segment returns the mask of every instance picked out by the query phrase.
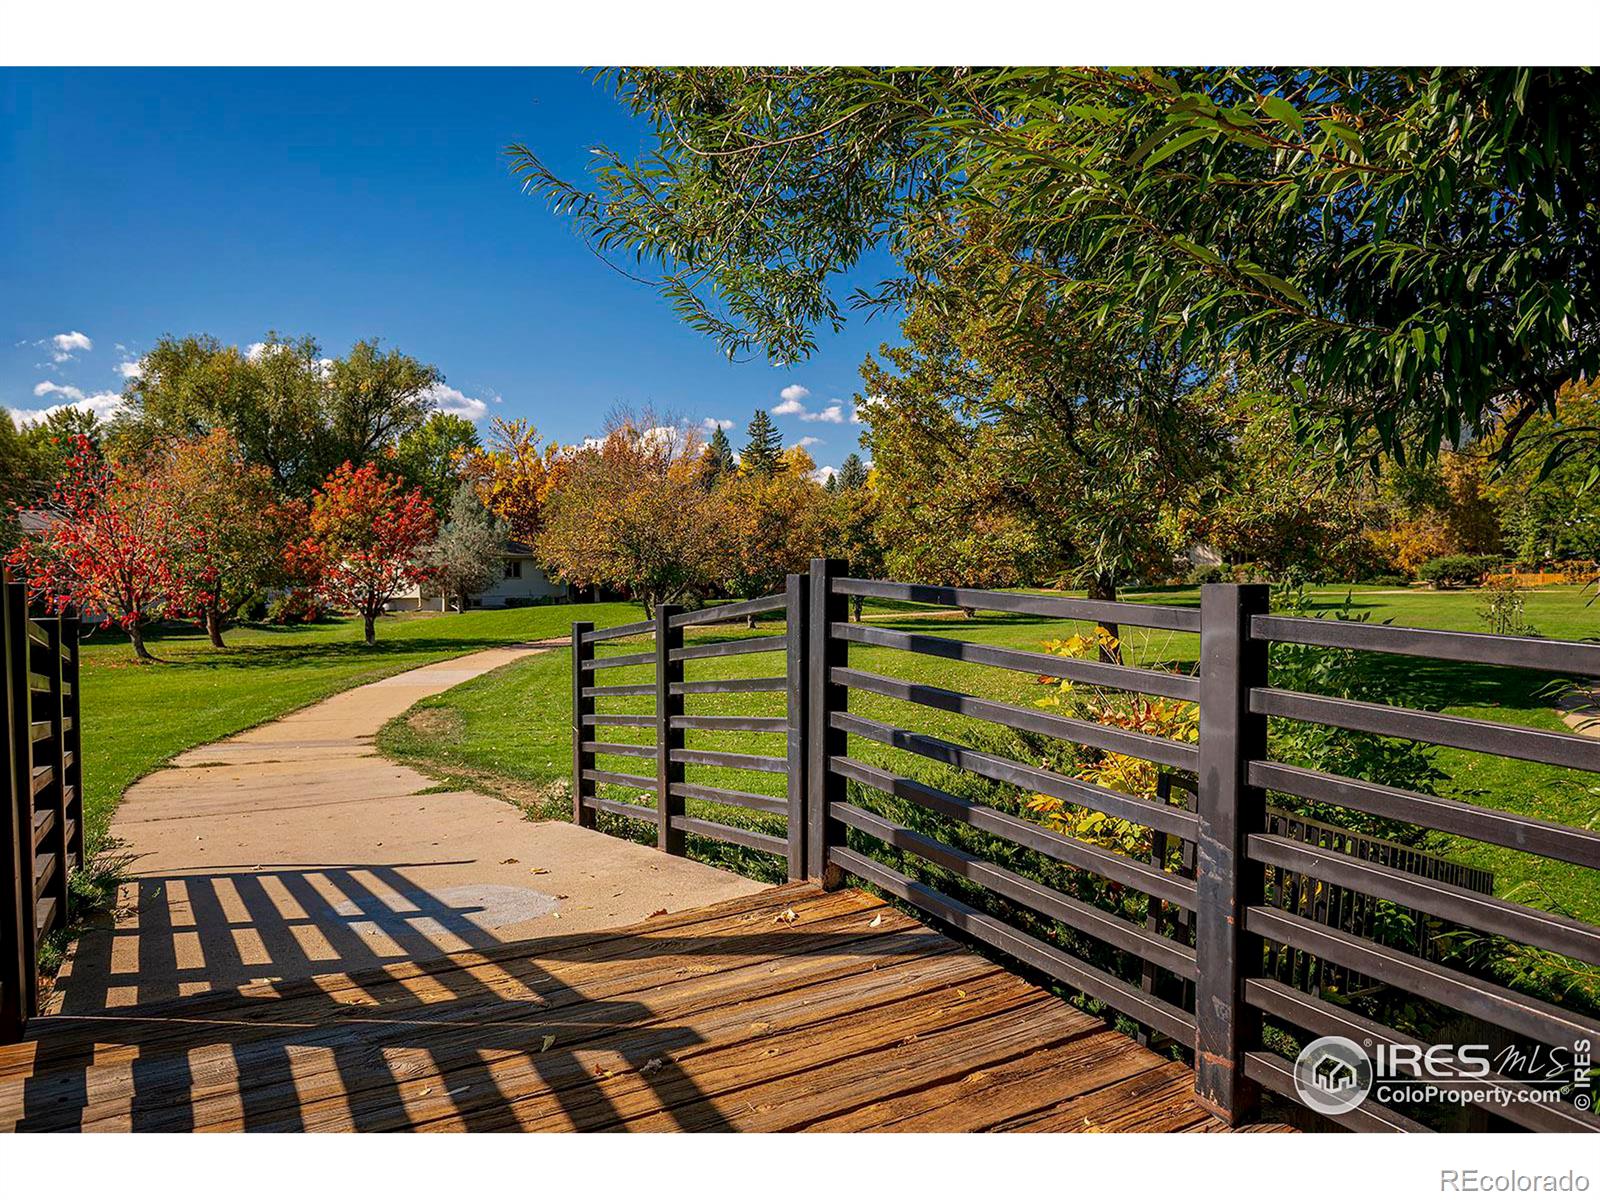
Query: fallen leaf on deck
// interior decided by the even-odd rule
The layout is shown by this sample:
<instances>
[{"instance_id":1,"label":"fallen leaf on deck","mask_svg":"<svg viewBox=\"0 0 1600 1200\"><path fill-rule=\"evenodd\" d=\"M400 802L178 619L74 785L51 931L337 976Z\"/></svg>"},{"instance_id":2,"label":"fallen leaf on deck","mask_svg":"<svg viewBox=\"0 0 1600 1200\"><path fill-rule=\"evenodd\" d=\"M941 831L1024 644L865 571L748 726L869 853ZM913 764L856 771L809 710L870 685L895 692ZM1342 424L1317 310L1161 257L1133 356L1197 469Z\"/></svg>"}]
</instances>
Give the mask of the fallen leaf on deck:
<instances>
[{"instance_id":1,"label":"fallen leaf on deck","mask_svg":"<svg viewBox=\"0 0 1600 1200\"><path fill-rule=\"evenodd\" d=\"M665 1064L661 1058L650 1058L640 1069L640 1074L651 1074L663 1068Z\"/></svg>"},{"instance_id":2,"label":"fallen leaf on deck","mask_svg":"<svg viewBox=\"0 0 1600 1200\"><path fill-rule=\"evenodd\" d=\"M882 924L883 918L882 914L880 913L873 918L869 923L869 928L877 928Z\"/></svg>"},{"instance_id":3,"label":"fallen leaf on deck","mask_svg":"<svg viewBox=\"0 0 1600 1200\"><path fill-rule=\"evenodd\" d=\"M797 919L797 914L792 908L788 908L774 918L774 923L781 922L788 924L793 924Z\"/></svg>"},{"instance_id":4,"label":"fallen leaf on deck","mask_svg":"<svg viewBox=\"0 0 1600 1200\"><path fill-rule=\"evenodd\" d=\"M547 868L531 868L530 873L538 875L550 873Z\"/></svg>"},{"instance_id":5,"label":"fallen leaf on deck","mask_svg":"<svg viewBox=\"0 0 1600 1200\"><path fill-rule=\"evenodd\" d=\"M540 1052L542 1053L549 1050L555 1043L557 1039L555 1035L546 1035L541 1039Z\"/></svg>"}]
</instances>

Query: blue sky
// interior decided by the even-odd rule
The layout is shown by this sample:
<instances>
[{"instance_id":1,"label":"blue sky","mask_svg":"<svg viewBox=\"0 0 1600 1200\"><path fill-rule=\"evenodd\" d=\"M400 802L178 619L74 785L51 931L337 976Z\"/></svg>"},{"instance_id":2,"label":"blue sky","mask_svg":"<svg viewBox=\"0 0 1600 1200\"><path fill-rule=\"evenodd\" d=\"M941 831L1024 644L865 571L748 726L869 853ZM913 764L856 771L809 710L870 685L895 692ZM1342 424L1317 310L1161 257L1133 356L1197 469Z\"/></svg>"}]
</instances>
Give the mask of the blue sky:
<instances>
[{"instance_id":1,"label":"blue sky","mask_svg":"<svg viewBox=\"0 0 1600 1200\"><path fill-rule=\"evenodd\" d=\"M785 387L803 410L776 417L789 445L809 436L818 463L835 465L855 447L859 428L849 422L862 357L898 333L892 322L854 317L843 334L822 336L819 354L792 369L726 361L709 340L680 324L653 292L610 271L541 202L522 196L507 169L503 146L524 140L569 178L580 176L593 143L637 150L642 134L605 88L575 69L523 70L2 70L0 89L0 404L19 412L102 397L121 388L123 367L162 334L204 332L245 347L272 331L316 336L330 355L372 335L440 367L454 393L446 401L467 413L529 417L546 436L571 442L595 431L613 404L651 405L692 420L733 420L736 446L754 407L781 407ZM837 401L841 420L815 419Z\"/></svg>"}]
</instances>

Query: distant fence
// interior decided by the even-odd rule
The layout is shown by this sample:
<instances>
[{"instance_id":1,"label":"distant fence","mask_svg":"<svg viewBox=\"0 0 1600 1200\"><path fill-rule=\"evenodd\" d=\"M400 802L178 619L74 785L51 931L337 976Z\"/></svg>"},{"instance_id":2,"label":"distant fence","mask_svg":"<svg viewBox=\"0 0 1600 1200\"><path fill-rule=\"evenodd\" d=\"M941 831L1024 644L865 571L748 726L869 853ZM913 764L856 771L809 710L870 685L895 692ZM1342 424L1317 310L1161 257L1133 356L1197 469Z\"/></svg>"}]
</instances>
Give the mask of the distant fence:
<instances>
[{"instance_id":1,"label":"distant fence","mask_svg":"<svg viewBox=\"0 0 1600 1200\"><path fill-rule=\"evenodd\" d=\"M0 637L3 641L9 766L5 810L0 819L0 957L0 1039L16 1039L24 1021L38 1010L38 943L68 919L68 875L83 859L81 732L79 716L79 621L74 615L52 616L29 613L25 586L8 578L0 592Z\"/></svg>"},{"instance_id":2,"label":"distant fence","mask_svg":"<svg viewBox=\"0 0 1600 1200\"><path fill-rule=\"evenodd\" d=\"M789 576L786 593L695 611L659 604L652 620L599 630L584 622L573 625L573 816L580 825L593 826L598 812L654 825L659 849L681 856L687 835L697 835L783 857L791 879L803 878L803 685L805 602L800 576ZM784 676L686 681L686 662L769 652L786 651ZM686 733L691 730L781 733L787 737L784 757L687 748ZM728 716L690 712L698 697L775 692L787 698L783 717ZM786 835L782 837L687 815L686 801L699 800L785 817ZM686 782L687 767L697 765L757 772L783 780L782 796ZM785 619L783 635L720 640L686 647L686 629L774 615ZM596 672L651 665L655 679L645 684L598 684ZM597 769L596 758L603 755L647 759L655 769L648 775ZM600 712L598 707L612 697L651 697L649 714ZM652 745L605 741L603 729L625 726L653 729ZM653 640L652 650L602 657L600 647L610 640L644 638ZM648 792L656 798L652 807L597 794L601 786L635 798Z\"/></svg>"},{"instance_id":3,"label":"distant fence","mask_svg":"<svg viewBox=\"0 0 1600 1200\"><path fill-rule=\"evenodd\" d=\"M1490 878L1433 856L1391 852L1391 843L1268 811L1270 791L1591 869L1600 866L1600 833L1273 761L1266 752L1268 719L1311 723L1599 772L1600 742L1571 734L1273 688L1268 677L1269 646L1286 643L1600 677L1600 645L1270 616L1265 585L1205 585L1200 608L1110 602L849 578L836 561L814 560L808 578L790 577L788 595L608 630L574 627L574 771L580 820L608 810L655 822L662 848L681 853L674 834L708 830L682 817L679 801L698 797L738 803L737 795L685 786L673 768L686 761L753 767L785 775L788 870L837 887L847 875L865 881L1010 960L1081 992L1194 1053L1196 1093L1207 1107L1231 1122L1250 1114L1262 1088L1296 1102L1292 1063L1262 1040L1266 1018L1309 1039L1337 1033L1366 1046L1418 1047L1416 1038L1366 1018L1320 993L1324 970L1280 979L1274 965L1291 956L1423 999L1534 1044L1585 1056L1600 1039L1600 1024L1587 1016L1396 947L1374 936L1370 924L1290 902L1280 886L1390 905L1591 964L1600 963L1600 927L1494 897ZM854 597L1199 634L1199 675L1044 654L848 621ZM852 667L851 647L869 646L1199 704L1199 742L1164 738ZM1157 796L1128 795L1035 764L877 720L851 709L855 695L879 697L1140 759L1164 769ZM876 765L851 750L869 743L1146 828L1156 852L1146 861ZM734 754L684 756L670 741L679 728L776 728L685 717L672 701L696 691L741 690L757 685L787 692L788 757L761 762ZM687 623L771 610L784 606L787 635L695 649L696 655L787 650L785 678L686 685L671 670L687 656L672 638ZM595 772L595 697L655 692L656 778ZM1148 900L1143 923L994 861L1002 845ZM1536 1130L1600 1130L1600 1123L1574 1099L1533 1099L1499 1076L1514 1098L1479 1105L1501 1122ZM957 847L875 809L873 796L892 798L901 814L916 808L978 835ZM1417 1120L1369 1098L1336 1120L1356 1130L1421 1130ZM595 686L595 669L656 662L654 685ZM591 783L617 783L657 795L656 811L592 798ZM596 641L652 633L655 653L593 659ZM921 862L959 879L964 899L881 860ZM1174 777L1195 781L1189 800L1169 789Z\"/></svg>"}]
</instances>

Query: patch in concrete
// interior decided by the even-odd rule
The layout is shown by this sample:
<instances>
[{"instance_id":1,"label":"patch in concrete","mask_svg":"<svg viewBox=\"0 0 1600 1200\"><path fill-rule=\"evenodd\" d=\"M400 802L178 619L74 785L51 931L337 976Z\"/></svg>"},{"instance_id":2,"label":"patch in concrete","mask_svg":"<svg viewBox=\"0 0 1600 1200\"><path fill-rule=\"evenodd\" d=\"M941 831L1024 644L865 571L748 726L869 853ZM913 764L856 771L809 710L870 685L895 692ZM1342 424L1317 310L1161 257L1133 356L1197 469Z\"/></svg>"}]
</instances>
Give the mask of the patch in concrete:
<instances>
[{"instance_id":1,"label":"patch in concrete","mask_svg":"<svg viewBox=\"0 0 1600 1200\"><path fill-rule=\"evenodd\" d=\"M469 925L481 930L492 930L550 915L559 909L558 898L529 888L488 883L460 885L407 894L377 889L359 900L347 900L332 907L333 914L349 919L351 930L361 933L380 932L401 925L411 931L428 935L464 932Z\"/></svg>"}]
</instances>

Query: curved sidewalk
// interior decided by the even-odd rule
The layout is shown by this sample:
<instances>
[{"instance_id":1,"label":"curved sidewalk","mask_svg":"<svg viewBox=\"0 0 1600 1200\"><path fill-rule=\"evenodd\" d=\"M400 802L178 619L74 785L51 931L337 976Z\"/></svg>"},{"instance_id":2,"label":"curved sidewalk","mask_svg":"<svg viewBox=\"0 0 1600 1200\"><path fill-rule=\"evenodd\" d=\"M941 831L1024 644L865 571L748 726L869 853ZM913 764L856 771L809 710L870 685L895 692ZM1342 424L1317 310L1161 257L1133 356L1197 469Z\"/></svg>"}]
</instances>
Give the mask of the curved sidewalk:
<instances>
[{"instance_id":1,"label":"curved sidewalk","mask_svg":"<svg viewBox=\"0 0 1600 1200\"><path fill-rule=\"evenodd\" d=\"M188 751L128 789L111 830L134 860L115 918L82 936L58 979L50 1010L79 1014L226 987L358 969L544 935L612 927L763 890L756 882L563 822L529 822L507 802L468 791L436 791L430 778L378 756L373 743L380 727L419 700L542 649L524 646L478 652L365 685L231 738Z\"/></svg>"}]
</instances>

